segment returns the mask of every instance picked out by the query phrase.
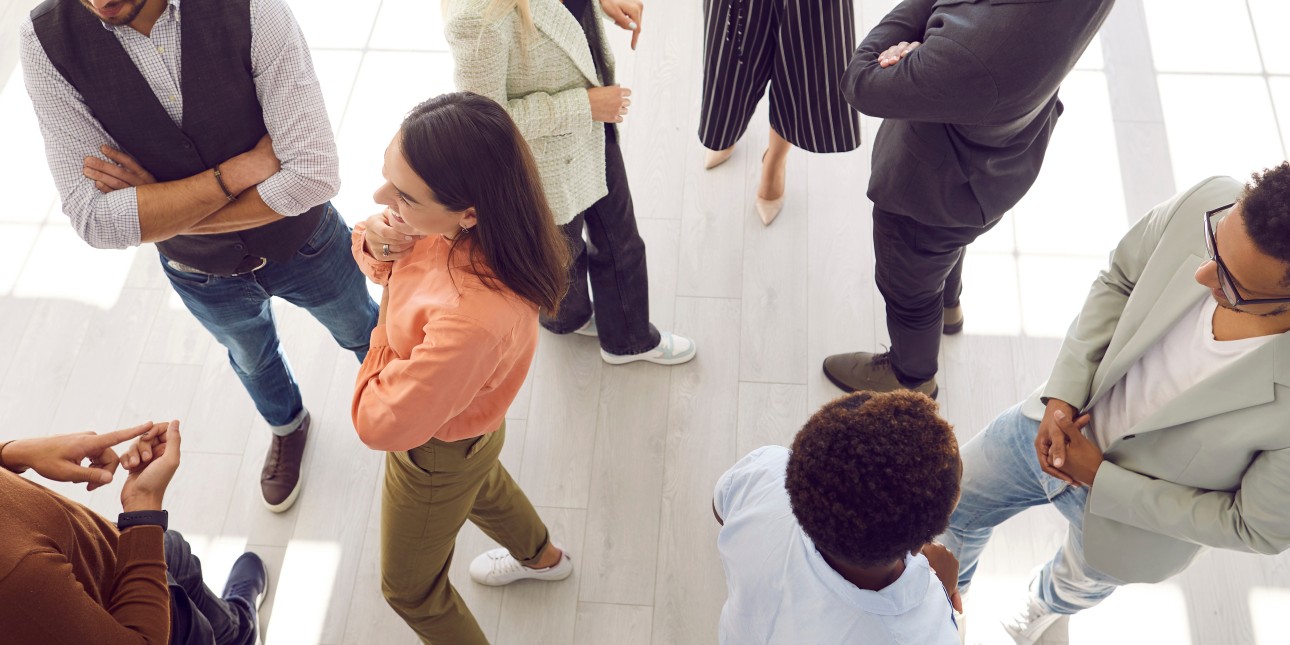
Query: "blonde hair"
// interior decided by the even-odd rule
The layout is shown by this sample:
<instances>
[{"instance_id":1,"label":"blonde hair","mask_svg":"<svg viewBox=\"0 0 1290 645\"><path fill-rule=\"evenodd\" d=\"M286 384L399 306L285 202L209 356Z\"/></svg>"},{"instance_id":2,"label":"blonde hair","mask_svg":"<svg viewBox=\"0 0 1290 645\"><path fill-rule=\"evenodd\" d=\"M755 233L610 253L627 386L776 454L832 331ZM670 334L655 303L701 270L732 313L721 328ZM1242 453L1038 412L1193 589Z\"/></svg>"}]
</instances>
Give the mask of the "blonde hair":
<instances>
[{"instance_id":1,"label":"blonde hair","mask_svg":"<svg viewBox=\"0 0 1290 645\"><path fill-rule=\"evenodd\" d=\"M523 28L522 37L535 32L531 9L529 0L491 0L485 13L485 19L490 22L501 18L512 10L518 11Z\"/></svg>"},{"instance_id":2,"label":"blonde hair","mask_svg":"<svg viewBox=\"0 0 1290 645\"><path fill-rule=\"evenodd\" d=\"M529 39L536 35L537 31L533 21L530 0L491 0L488 4L482 17L485 23L493 23L506 15L514 9L519 15L522 27L520 34L522 56L527 58ZM446 20L448 16L450 4L463 0L441 0L441 12Z\"/></svg>"}]
</instances>

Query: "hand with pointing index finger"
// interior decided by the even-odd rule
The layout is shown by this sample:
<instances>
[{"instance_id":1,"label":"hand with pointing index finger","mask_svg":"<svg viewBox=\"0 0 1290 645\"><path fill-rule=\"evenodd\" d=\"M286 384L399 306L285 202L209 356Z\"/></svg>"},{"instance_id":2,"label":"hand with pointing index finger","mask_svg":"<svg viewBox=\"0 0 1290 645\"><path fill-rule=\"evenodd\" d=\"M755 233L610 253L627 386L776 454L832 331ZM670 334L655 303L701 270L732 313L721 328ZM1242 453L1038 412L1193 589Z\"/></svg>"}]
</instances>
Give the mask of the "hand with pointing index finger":
<instances>
[{"instance_id":1,"label":"hand with pointing index finger","mask_svg":"<svg viewBox=\"0 0 1290 645\"><path fill-rule=\"evenodd\" d=\"M4 465L12 470L30 468L46 478L55 481L88 484L88 491L110 483L120 461L112 446L157 432L159 428L150 421L137 426L100 435L92 432L16 440L6 445L1 455Z\"/></svg>"},{"instance_id":2,"label":"hand with pointing index finger","mask_svg":"<svg viewBox=\"0 0 1290 645\"><path fill-rule=\"evenodd\" d=\"M641 31L641 26L644 6L641 0L600 0L601 7L609 18L621 28L632 32L631 48L635 51Z\"/></svg>"}]
</instances>

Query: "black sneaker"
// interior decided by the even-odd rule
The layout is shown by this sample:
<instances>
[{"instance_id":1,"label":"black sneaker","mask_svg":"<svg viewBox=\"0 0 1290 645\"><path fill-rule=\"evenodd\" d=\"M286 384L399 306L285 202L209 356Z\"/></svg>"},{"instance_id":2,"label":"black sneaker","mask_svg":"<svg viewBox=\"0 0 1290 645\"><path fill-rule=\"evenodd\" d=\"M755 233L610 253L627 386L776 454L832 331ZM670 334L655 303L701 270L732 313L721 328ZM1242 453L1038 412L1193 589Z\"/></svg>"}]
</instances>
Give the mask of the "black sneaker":
<instances>
[{"instance_id":1,"label":"black sneaker","mask_svg":"<svg viewBox=\"0 0 1290 645\"><path fill-rule=\"evenodd\" d=\"M268 571L261 558L253 552L246 552L236 560L230 571L226 585L221 597L226 600L241 599L258 611L262 604L268 588Z\"/></svg>"},{"instance_id":2,"label":"black sneaker","mask_svg":"<svg viewBox=\"0 0 1290 645\"><path fill-rule=\"evenodd\" d=\"M301 467L306 443L311 421L309 413L305 411L303 419L298 429L288 435L283 436L273 435L261 475L261 485L263 500L267 508L276 513L285 512L294 504L299 495L301 486Z\"/></svg>"}]
</instances>

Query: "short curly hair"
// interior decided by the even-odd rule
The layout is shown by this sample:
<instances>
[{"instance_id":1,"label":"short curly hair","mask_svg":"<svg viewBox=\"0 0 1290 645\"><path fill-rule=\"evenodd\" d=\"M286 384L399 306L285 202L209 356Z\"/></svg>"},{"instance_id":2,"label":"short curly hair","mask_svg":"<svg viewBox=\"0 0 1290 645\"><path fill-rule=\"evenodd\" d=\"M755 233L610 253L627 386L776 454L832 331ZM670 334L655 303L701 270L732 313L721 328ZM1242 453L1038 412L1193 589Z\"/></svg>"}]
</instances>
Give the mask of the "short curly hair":
<instances>
[{"instance_id":1,"label":"short curly hair","mask_svg":"<svg viewBox=\"0 0 1290 645\"><path fill-rule=\"evenodd\" d=\"M1247 232L1261 252L1290 265L1290 162L1283 162L1278 166L1251 175L1251 182L1246 184L1240 199L1243 218ZM1289 267L1282 283L1290 285L1290 269Z\"/></svg>"},{"instance_id":2,"label":"short curly hair","mask_svg":"<svg viewBox=\"0 0 1290 645\"><path fill-rule=\"evenodd\" d=\"M938 409L933 400L917 392L900 391L889 393L862 392L838 398L818 411L795 437L787 468L786 486L795 518L820 550L855 567L883 566L898 561L944 532L958 499L962 466L953 426L937 415Z\"/></svg>"}]
</instances>

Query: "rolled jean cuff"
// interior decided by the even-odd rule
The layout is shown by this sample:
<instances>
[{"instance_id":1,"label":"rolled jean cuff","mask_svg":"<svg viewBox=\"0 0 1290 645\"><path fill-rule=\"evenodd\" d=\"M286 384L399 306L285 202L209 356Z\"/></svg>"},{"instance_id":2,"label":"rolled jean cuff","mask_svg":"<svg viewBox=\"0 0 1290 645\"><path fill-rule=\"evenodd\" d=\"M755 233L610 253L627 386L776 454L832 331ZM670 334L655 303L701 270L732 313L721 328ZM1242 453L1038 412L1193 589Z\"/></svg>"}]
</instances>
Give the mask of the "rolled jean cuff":
<instances>
[{"instance_id":1,"label":"rolled jean cuff","mask_svg":"<svg viewBox=\"0 0 1290 645\"><path fill-rule=\"evenodd\" d=\"M302 424L306 414L306 410L302 407L287 424L270 427L272 433L276 436L286 436L291 434L297 430Z\"/></svg>"}]
</instances>

